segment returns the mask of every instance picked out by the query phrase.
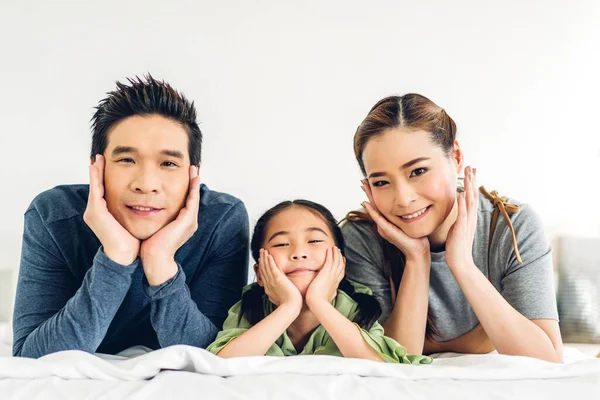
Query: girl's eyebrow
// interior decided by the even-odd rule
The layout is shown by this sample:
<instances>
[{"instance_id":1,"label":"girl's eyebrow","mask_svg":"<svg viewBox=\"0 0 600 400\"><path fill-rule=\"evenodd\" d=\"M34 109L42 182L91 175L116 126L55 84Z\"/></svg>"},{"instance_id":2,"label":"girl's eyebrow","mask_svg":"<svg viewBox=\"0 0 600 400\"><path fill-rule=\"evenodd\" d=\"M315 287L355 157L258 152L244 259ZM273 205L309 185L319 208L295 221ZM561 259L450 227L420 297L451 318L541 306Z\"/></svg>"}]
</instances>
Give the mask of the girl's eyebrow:
<instances>
[{"instance_id":1,"label":"girl's eyebrow","mask_svg":"<svg viewBox=\"0 0 600 400\"><path fill-rule=\"evenodd\" d=\"M326 236L330 236L322 229L317 227L311 227L306 229L306 232L310 232L317 231L322 233Z\"/></svg>"},{"instance_id":2,"label":"girl's eyebrow","mask_svg":"<svg viewBox=\"0 0 600 400\"><path fill-rule=\"evenodd\" d=\"M268 243L276 237L279 236L287 235L291 232L287 231L278 231L271 235L267 242ZM305 230L305 232L310 232L317 231L322 233L326 236L330 236L322 229L317 227L310 227Z\"/></svg>"},{"instance_id":3,"label":"girl's eyebrow","mask_svg":"<svg viewBox=\"0 0 600 400\"><path fill-rule=\"evenodd\" d=\"M267 243L268 243L275 238L275 237L289 234L289 232L287 231L280 231L276 232L268 239Z\"/></svg>"}]
</instances>

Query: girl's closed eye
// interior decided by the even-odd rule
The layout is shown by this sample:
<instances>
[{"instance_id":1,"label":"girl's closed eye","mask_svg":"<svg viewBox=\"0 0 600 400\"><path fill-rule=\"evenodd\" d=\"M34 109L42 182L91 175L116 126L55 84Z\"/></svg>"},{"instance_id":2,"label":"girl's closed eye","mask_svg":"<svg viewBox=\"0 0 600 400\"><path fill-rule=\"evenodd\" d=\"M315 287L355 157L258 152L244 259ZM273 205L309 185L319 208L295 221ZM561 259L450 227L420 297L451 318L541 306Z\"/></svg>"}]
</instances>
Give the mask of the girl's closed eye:
<instances>
[{"instance_id":1,"label":"girl's closed eye","mask_svg":"<svg viewBox=\"0 0 600 400\"><path fill-rule=\"evenodd\" d=\"M272 247L285 247L289 245L288 243L279 243L272 245Z\"/></svg>"},{"instance_id":2,"label":"girl's closed eye","mask_svg":"<svg viewBox=\"0 0 600 400\"><path fill-rule=\"evenodd\" d=\"M309 240L308 243L319 243L324 242L323 240L319 239L315 239L313 240Z\"/></svg>"},{"instance_id":3,"label":"girl's closed eye","mask_svg":"<svg viewBox=\"0 0 600 400\"><path fill-rule=\"evenodd\" d=\"M410 177L416 177L422 175L427 172L427 169L425 168L417 168L411 172Z\"/></svg>"}]
</instances>

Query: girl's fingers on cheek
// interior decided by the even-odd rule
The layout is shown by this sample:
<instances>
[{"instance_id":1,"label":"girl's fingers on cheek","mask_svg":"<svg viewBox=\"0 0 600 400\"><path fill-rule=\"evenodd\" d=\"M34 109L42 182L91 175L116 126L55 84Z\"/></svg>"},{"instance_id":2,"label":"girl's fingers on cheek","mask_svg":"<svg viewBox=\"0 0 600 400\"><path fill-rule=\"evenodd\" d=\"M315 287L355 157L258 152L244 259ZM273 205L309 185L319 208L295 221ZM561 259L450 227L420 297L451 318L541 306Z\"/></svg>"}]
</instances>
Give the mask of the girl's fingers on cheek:
<instances>
[{"instance_id":1,"label":"girl's fingers on cheek","mask_svg":"<svg viewBox=\"0 0 600 400\"><path fill-rule=\"evenodd\" d=\"M336 263L337 268L339 271L342 267L343 265L343 257L340 249L336 247L335 249L336 253L337 262Z\"/></svg>"},{"instance_id":2,"label":"girl's fingers on cheek","mask_svg":"<svg viewBox=\"0 0 600 400\"><path fill-rule=\"evenodd\" d=\"M329 248L327 249L326 250L326 255L325 259L324 268L328 268L330 266L331 262L331 252Z\"/></svg>"}]
</instances>

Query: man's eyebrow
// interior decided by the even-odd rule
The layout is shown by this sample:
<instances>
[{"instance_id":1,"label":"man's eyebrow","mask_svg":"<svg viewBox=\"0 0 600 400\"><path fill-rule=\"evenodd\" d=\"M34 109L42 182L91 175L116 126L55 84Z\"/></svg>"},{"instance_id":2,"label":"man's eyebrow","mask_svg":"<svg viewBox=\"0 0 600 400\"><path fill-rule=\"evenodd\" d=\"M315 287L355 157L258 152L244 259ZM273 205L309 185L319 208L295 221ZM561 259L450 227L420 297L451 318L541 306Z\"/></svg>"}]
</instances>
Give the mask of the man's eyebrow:
<instances>
[{"instance_id":1,"label":"man's eyebrow","mask_svg":"<svg viewBox=\"0 0 600 400\"><path fill-rule=\"evenodd\" d=\"M126 153L137 153L137 149L133 147L127 146L118 146L114 148L111 154L114 156Z\"/></svg>"},{"instance_id":2,"label":"man's eyebrow","mask_svg":"<svg viewBox=\"0 0 600 400\"><path fill-rule=\"evenodd\" d=\"M130 146L118 146L113 149L111 155L115 156L126 153L136 153L139 151L135 148ZM161 154L172 157L180 159L185 159L184 155L181 151L165 149L161 151Z\"/></svg>"},{"instance_id":3,"label":"man's eyebrow","mask_svg":"<svg viewBox=\"0 0 600 400\"><path fill-rule=\"evenodd\" d=\"M425 161L431 159L428 157L419 157L417 158L407 162L401 166L401 169L406 169L422 161ZM372 172L368 177L368 179L378 177L384 176L387 174L384 172Z\"/></svg>"},{"instance_id":4,"label":"man's eyebrow","mask_svg":"<svg viewBox=\"0 0 600 400\"><path fill-rule=\"evenodd\" d=\"M184 160L184 155L181 151L175 150L163 150L162 149L161 154L176 158Z\"/></svg>"}]
</instances>

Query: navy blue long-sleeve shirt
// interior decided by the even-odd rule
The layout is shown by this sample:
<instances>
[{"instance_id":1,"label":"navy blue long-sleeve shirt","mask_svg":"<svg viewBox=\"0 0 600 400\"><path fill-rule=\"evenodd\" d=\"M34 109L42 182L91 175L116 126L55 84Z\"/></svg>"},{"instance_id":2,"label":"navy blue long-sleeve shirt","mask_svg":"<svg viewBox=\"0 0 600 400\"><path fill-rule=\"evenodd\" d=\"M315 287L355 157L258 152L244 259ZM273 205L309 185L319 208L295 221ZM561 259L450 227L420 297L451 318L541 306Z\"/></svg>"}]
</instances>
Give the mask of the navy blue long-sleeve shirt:
<instances>
[{"instance_id":1,"label":"navy blue long-sleeve shirt","mask_svg":"<svg viewBox=\"0 0 600 400\"><path fill-rule=\"evenodd\" d=\"M176 344L186 344L201 347L209 346L221 328L230 307L239 300L242 287L247 283L249 230L247 213L243 203L230 195L209 190L205 185L201 185L197 232L174 254L179 270L173 278L159 286L149 287L139 258L127 267L116 263L105 255L98 239L83 220L88 198L89 185L64 185L44 192L35 198L25 214L22 252L13 320L14 342L12 355L36 358L54 352L73 349L112 354L135 345L142 345L155 349Z\"/></svg>"}]
</instances>

